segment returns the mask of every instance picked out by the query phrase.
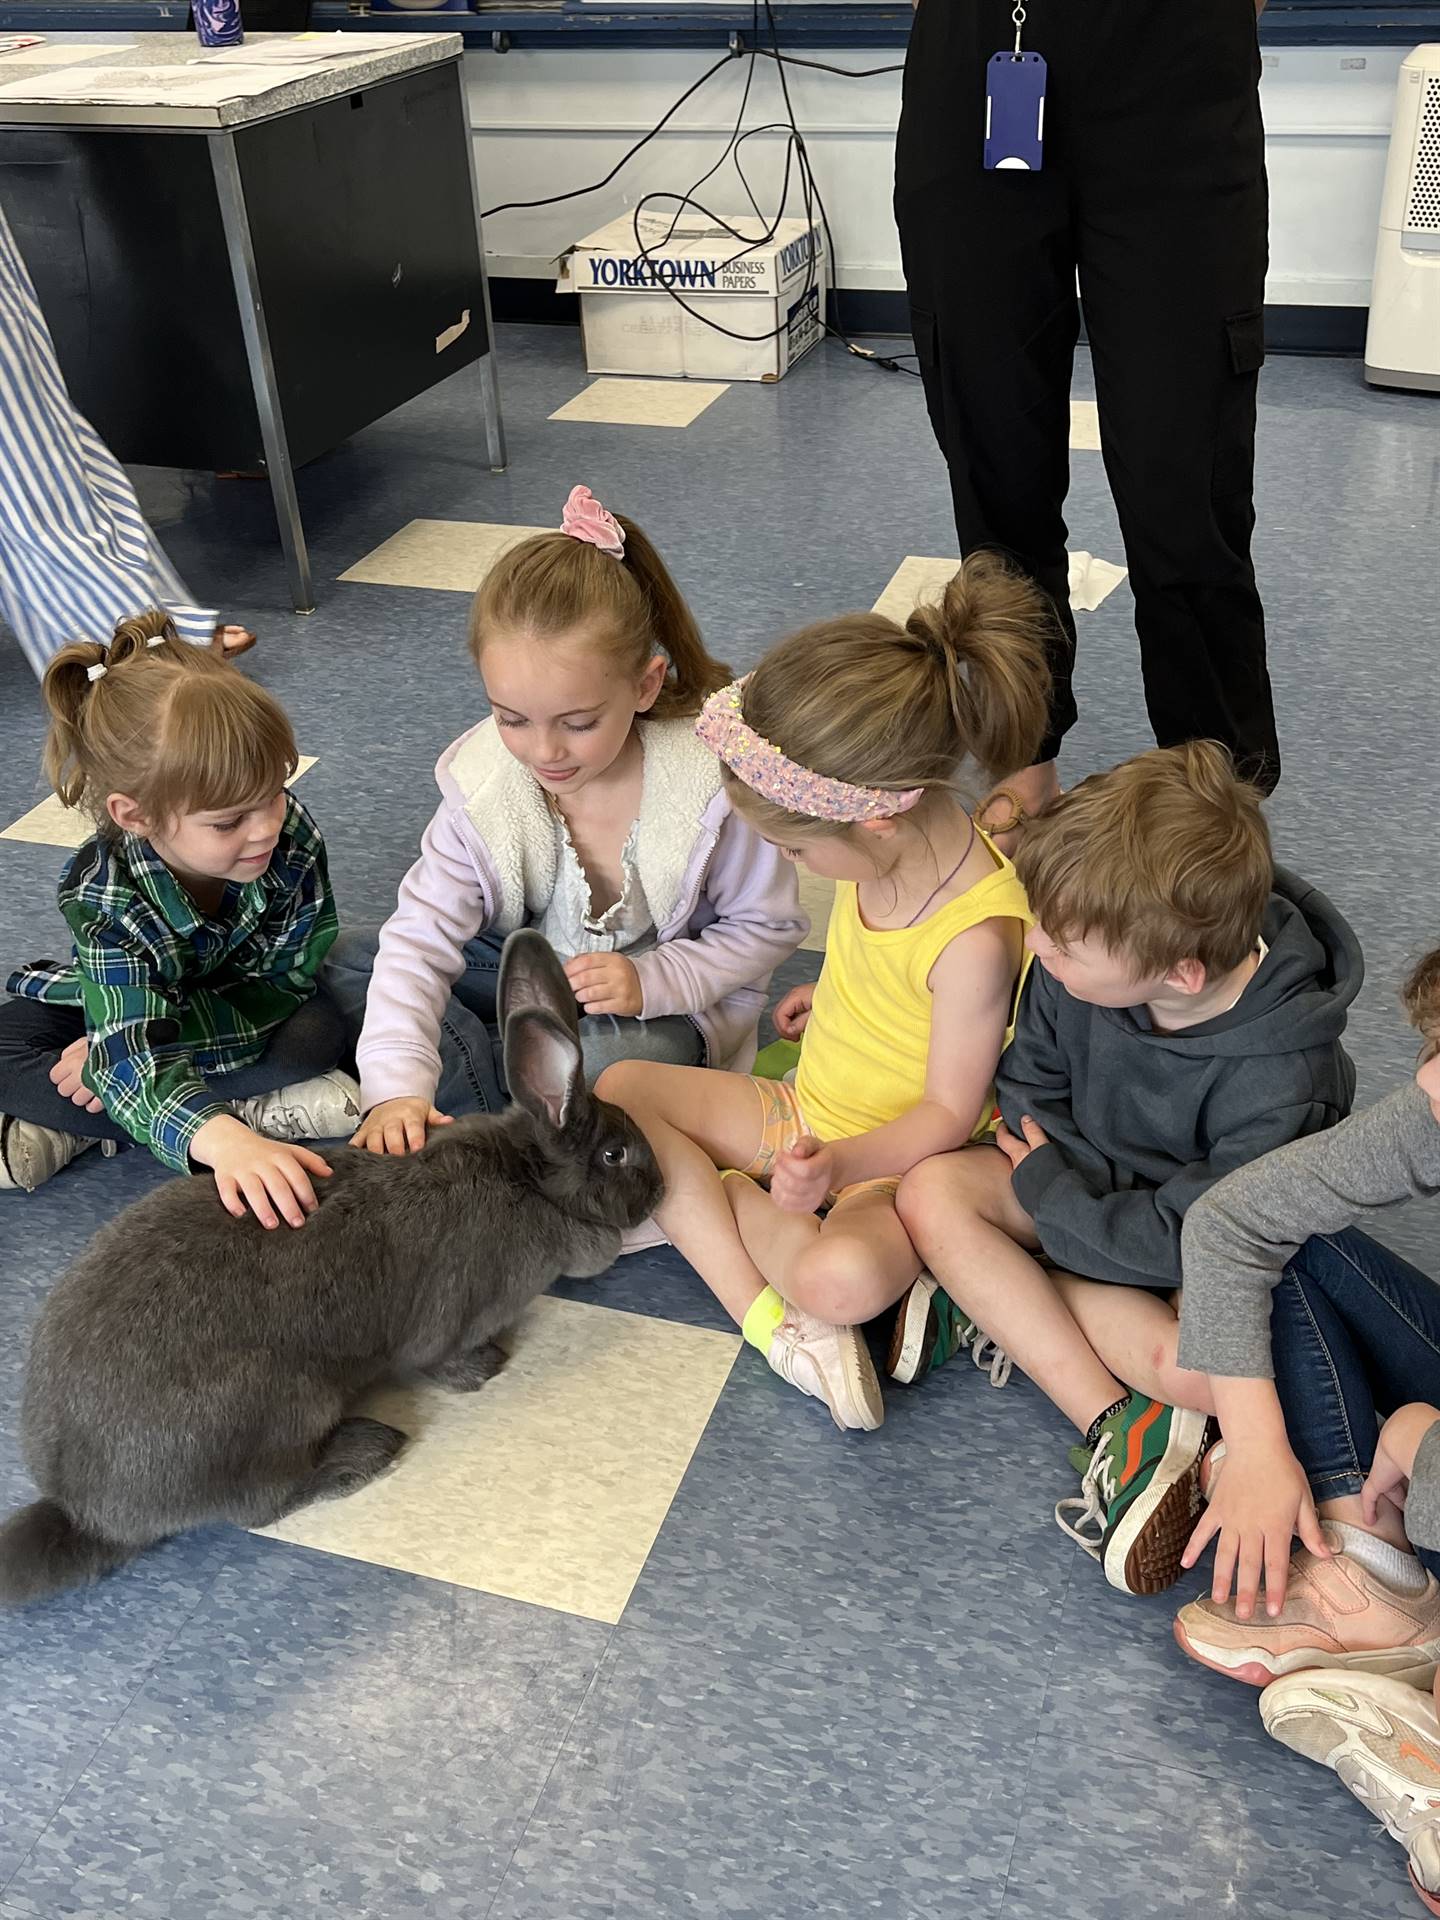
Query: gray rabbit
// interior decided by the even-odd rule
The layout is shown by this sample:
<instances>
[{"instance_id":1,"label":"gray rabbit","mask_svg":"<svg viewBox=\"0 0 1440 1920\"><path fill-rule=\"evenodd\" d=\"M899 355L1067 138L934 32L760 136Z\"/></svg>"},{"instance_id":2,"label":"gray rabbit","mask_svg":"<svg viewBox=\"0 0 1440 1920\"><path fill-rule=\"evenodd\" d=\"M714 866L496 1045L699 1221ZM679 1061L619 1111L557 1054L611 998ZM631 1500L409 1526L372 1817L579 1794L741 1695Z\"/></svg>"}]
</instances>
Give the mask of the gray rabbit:
<instances>
[{"instance_id":1,"label":"gray rabbit","mask_svg":"<svg viewBox=\"0 0 1440 1920\"><path fill-rule=\"evenodd\" d=\"M393 1462L407 1436L350 1409L378 1381L421 1375L458 1392L480 1389L506 1359L497 1339L557 1277L594 1277L613 1263L622 1231L649 1216L663 1194L659 1171L643 1135L619 1109L595 1099L584 1083L574 998L556 956L537 932L519 931L506 943L498 988L507 1076L515 1104L502 1116L463 1119L436 1133L420 1153L396 1160L345 1147L326 1155L335 1172L317 1187L319 1208L299 1230L230 1218L209 1180L176 1180L136 1203L99 1232L53 1290L35 1328L21 1427L27 1461L43 1496L0 1526L0 1605L20 1605L96 1578L169 1535L214 1522L265 1525L310 1502L355 1492Z\"/></svg>"}]
</instances>

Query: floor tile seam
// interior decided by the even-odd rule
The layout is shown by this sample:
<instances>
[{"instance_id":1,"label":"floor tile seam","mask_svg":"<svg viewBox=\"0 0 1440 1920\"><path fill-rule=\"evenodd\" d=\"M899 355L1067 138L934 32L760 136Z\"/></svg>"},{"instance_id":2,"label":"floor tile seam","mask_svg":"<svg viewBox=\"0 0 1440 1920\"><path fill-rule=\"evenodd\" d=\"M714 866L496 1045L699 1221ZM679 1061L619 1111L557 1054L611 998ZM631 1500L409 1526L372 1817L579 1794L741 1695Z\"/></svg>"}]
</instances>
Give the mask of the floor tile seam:
<instances>
[{"instance_id":1,"label":"floor tile seam","mask_svg":"<svg viewBox=\"0 0 1440 1920\"><path fill-rule=\"evenodd\" d=\"M144 1670L118 1712L99 1738L91 1752L11 1875L0 1887L0 1914L14 1912L5 1897L14 1886L105 1746L114 1735L151 1679L212 1594L220 1578L230 1564L229 1555L224 1555L199 1594L193 1606L177 1624L175 1629Z\"/></svg>"},{"instance_id":2,"label":"floor tile seam","mask_svg":"<svg viewBox=\"0 0 1440 1920\"><path fill-rule=\"evenodd\" d=\"M589 1679L557 1745L552 1761L525 1817L524 1825L517 1838L495 1888L494 1894L479 1920L488 1920L495 1911L519 1852L524 1846L536 1816L556 1770L567 1752L574 1729L598 1684L602 1670L611 1652L619 1625L618 1621L610 1627Z\"/></svg>"}]
</instances>

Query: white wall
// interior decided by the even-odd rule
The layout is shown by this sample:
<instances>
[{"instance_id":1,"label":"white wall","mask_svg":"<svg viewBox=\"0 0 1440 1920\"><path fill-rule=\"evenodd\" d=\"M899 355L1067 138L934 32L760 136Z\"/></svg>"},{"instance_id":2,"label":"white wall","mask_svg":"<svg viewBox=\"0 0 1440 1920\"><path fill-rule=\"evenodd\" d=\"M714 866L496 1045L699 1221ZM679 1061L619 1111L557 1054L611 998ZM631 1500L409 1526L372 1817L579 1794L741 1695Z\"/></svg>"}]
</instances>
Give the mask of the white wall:
<instances>
[{"instance_id":1,"label":"white wall","mask_svg":"<svg viewBox=\"0 0 1440 1920\"><path fill-rule=\"evenodd\" d=\"M1272 197L1270 301L1282 304L1365 305L1400 49L1304 49L1266 52L1263 88ZM601 177L719 53L599 49L570 51L472 52L465 57L482 197L487 206L559 193ZM791 95L833 226L841 286L897 290L902 284L890 203L899 76L847 79L791 68ZM530 277L551 276L556 255L654 189L685 190L714 162L732 129L740 100L746 63L737 61L717 74L607 190L558 207L496 215L486 226L492 273ZM747 168L761 206L770 209L778 190L784 142L764 135L746 144ZM746 125L783 117L773 63L757 62ZM747 203L728 168L700 194L716 212L732 213ZM819 58L852 68L879 67L899 59L898 48L819 54Z\"/></svg>"}]
</instances>

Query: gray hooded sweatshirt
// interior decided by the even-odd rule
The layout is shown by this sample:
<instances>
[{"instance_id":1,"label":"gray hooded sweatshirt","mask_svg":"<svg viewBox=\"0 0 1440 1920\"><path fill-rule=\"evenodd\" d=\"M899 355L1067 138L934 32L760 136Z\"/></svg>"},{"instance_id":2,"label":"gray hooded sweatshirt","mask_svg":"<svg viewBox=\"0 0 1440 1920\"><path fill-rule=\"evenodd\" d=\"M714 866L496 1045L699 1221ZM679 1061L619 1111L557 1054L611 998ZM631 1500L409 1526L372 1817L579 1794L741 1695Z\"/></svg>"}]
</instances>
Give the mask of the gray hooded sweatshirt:
<instances>
[{"instance_id":1,"label":"gray hooded sweatshirt","mask_svg":"<svg viewBox=\"0 0 1440 1920\"><path fill-rule=\"evenodd\" d=\"M1412 1083L1321 1137L1298 1142L1228 1177L1203 1198L1186 1219L1183 1237L1184 1278L1179 1351L1180 1365L1216 1376L1271 1377L1270 1292L1298 1248L1312 1235L1338 1233L1407 1199L1440 1195L1440 1126L1425 1095ZM1415 1545L1440 1548L1440 1425L1426 1434L1417 1455L1406 1505L1406 1530ZM1416 1398L1436 1397L1435 1384L1416 1382Z\"/></svg>"},{"instance_id":2,"label":"gray hooded sweatshirt","mask_svg":"<svg viewBox=\"0 0 1440 1920\"><path fill-rule=\"evenodd\" d=\"M997 1096L1004 1120L1017 1135L1023 1115L1034 1117L1051 1143L1029 1154L1014 1174L1014 1192L1033 1220L1044 1252L1055 1264L1088 1278L1152 1287L1181 1284L1181 1224L1190 1206L1223 1176L1279 1146L1335 1125L1350 1110L1355 1069L1340 1044L1348 1009L1363 979L1363 958L1354 933L1325 895L1278 868L1261 929L1269 950L1234 1008L1180 1034L1155 1031L1144 1008L1106 1009L1075 999L1038 964L1031 969L1013 1038L997 1072Z\"/></svg>"}]
</instances>

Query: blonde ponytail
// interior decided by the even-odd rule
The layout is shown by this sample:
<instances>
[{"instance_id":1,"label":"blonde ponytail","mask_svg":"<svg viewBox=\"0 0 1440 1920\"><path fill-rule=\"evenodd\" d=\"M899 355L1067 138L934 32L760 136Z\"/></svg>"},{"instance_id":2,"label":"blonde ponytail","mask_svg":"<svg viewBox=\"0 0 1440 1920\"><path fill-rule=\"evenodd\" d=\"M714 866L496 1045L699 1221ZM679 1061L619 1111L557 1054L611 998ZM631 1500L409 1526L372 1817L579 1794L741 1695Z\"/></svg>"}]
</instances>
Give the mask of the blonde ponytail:
<instances>
[{"instance_id":1,"label":"blonde ponytail","mask_svg":"<svg viewBox=\"0 0 1440 1920\"><path fill-rule=\"evenodd\" d=\"M817 773L869 788L956 790L966 762L974 762L989 781L1031 763L1043 740L1050 682L1045 640L1055 616L1046 596L992 554L980 553L965 561L938 606L917 608L903 628L880 613L856 613L814 625L778 643L747 679L742 703L745 721L792 760ZM731 775L725 782L734 800L761 831L776 837L848 830L824 827L758 800Z\"/></svg>"},{"instance_id":2,"label":"blonde ponytail","mask_svg":"<svg viewBox=\"0 0 1440 1920\"><path fill-rule=\"evenodd\" d=\"M939 604L918 606L907 619L906 632L924 642L939 668L958 739L968 757L993 780L1032 764L1047 725L1050 678L1044 639L1055 618L1052 607L1039 588L990 551L972 554L948 583Z\"/></svg>"},{"instance_id":3,"label":"blonde ponytail","mask_svg":"<svg viewBox=\"0 0 1440 1920\"><path fill-rule=\"evenodd\" d=\"M732 679L731 669L709 655L696 622L670 572L646 534L634 520L613 516L625 535L623 559L560 531L540 533L502 553L481 583L472 606L469 634L471 655L480 667L485 644L498 635L524 633L549 641L580 634L611 657L619 669L638 679L658 652L668 656L668 670L657 700L641 718L661 720L696 716L706 697Z\"/></svg>"}]
</instances>

